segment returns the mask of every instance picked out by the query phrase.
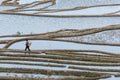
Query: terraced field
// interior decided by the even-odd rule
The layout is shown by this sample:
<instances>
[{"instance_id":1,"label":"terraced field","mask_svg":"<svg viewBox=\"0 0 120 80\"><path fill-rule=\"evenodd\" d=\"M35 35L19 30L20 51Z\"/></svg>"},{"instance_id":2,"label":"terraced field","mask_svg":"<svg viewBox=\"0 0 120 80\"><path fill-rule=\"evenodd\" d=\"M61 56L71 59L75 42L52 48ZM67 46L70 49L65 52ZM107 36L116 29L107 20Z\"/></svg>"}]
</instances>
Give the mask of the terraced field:
<instances>
[{"instance_id":1,"label":"terraced field","mask_svg":"<svg viewBox=\"0 0 120 80\"><path fill-rule=\"evenodd\" d=\"M119 13L120 12L119 7L120 6L119 1L102 1L104 2L97 0L90 0L92 1L86 0L87 1L82 0L79 2L79 0L73 1L75 0L68 1L64 1L64 2L61 0L31 0L31 3L30 1L26 1L26 2L22 0L18 1L20 2L14 2L16 1L12 2L8 1L9 2L2 1L0 7L1 7L0 12L0 14L8 14L21 15L32 16L36 16L53 17L58 17L62 18L67 17L107 17L120 16ZM97 12L94 11L97 9L99 9L99 11ZM9 8L10 7L2 7L5 6L13 6ZM103 11L103 9L106 9L106 11ZM20 3L16 5L15 4L15 3ZM69 5L64 5L67 4ZM108 9L111 8L113 9ZM77 1L78 3L76 3Z\"/></svg>"},{"instance_id":2,"label":"terraced field","mask_svg":"<svg viewBox=\"0 0 120 80\"><path fill-rule=\"evenodd\" d=\"M120 32L120 19L119 15L120 11L120 1L116 0L108 0L104 1L92 0L68 0L70 1L64 0L65 1L59 0L20 0L18 4L14 4L17 2L2 3L5 1L1 0L0 11L0 80L112 80L119 80L120 78ZM26 39L33 43L30 47L31 51L24 51L25 43Z\"/></svg>"},{"instance_id":3,"label":"terraced field","mask_svg":"<svg viewBox=\"0 0 120 80\"><path fill-rule=\"evenodd\" d=\"M71 43L78 44L80 47L82 43L83 44L92 45L90 46L95 45L95 46L99 45L106 46L115 47L119 46L119 42L115 42L117 41L114 39L119 39L117 32L119 32L120 26L118 25L113 25L101 28L97 28L82 30L78 30L70 29L62 30L51 32L39 34L15 35L1 36L1 38L12 38L9 40L1 40L0 44L7 44L2 48L4 49L0 49L1 54L0 55L0 72L5 74L4 75L6 76L2 77L4 76L1 74L1 78L11 77L10 79L16 78L17 79L21 77L22 75L22 79L31 78L34 79L51 79L70 80L83 80L81 79L88 80L93 80L112 77L110 75L119 76L120 69L119 71L120 66L120 54L109 51L108 52L93 48L93 50L85 49L79 50L71 49L58 49L54 48L53 50L49 49L44 50L38 50L26 51L18 49L6 49L18 42L21 42L27 39L32 41L37 40L41 40L54 41L58 41L59 45L62 44L59 42ZM111 40L110 41L109 37L105 37L103 36L108 36L111 35L115 38ZM101 37L95 37L96 35L98 36L99 35ZM75 45L71 44L70 45L74 47L74 46ZM85 42L86 38L88 40ZM93 41L94 42L89 42L89 41ZM55 43L57 46L57 42Z\"/></svg>"},{"instance_id":4,"label":"terraced field","mask_svg":"<svg viewBox=\"0 0 120 80\"><path fill-rule=\"evenodd\" d=\"M86 54L85 55L86 51L80 51L72 50L73 51L67 50L53 50L46 51L48 50L42 51L34 51L34 53L30 53L30 55L26 53L26 56L25 53L20 51L14 52L16 50L8 50L8 52L5 52L1 50L2 51L0 55L1 58L0 63L0 72L5 74L4 77L6 76L9 77L9 74L11 78L17 78L22 77L23 79L28 77L29 78L33 78L37 79L42 78L52 79L52 78L64 80L70 79L71 80L83 80L81 79L90 80L95 80L97 79L110 77L110 74L113 74L119 72L118 70L114 69L101 69L101 68L105 66L110 67L115 66L119 66L120 64L116 64L116 63L120 62L116 59L111 62L111 60L109 60L113 57L114 59L114 56L108 55L99 55L103 53L98 53L98 55L94 55L90 54ZM90 68L87 66L97 66L102 67L99 69L97 68ZM106 59L107 57L107 61L105 61ZM24 75L25 74L26 76L21 76ZM84 52L84 54L82 53ZM20 75L21 73L22 75ZM3 76L2 74L1 76ZM104 60L101 60L102 59ZM102 73L103 72L105 73ZM42 75L44 76L41 76Z\"/></svg>"}]
</instances>

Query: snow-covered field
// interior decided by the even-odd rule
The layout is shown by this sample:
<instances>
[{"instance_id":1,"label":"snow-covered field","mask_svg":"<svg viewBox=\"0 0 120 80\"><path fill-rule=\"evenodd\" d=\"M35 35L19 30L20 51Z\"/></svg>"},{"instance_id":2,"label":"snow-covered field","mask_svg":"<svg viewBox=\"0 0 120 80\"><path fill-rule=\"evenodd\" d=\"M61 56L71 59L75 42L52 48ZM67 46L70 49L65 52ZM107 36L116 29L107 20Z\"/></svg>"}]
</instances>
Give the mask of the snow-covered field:
<instances>
[{"instance_id":1,"label":"snow-covered field","mask_svg":"<svg viewBox=\"0 0 120 80\"><path fill-rule=\"evenodd\" d=\"M56 0L56 4L52 5L51 4L51 3L40 4L36 6L27 8L20 9L19 11L14 13L23 13L30 14L37 13L38 16L16 15L6 14L0 14L0 36L7 35L14 35L18 33L16 32L20 32L23 36L23 34L29 34L42 33L53 32L58 30L69 29L75 29L80 30L106 27L112 25L119 25L120 23L120 16L94 17L91 16L87 17L75 17L73 16L84 15L96 15L113 14L115 15L120 13L120 1L118 0ZM0 69L4 68L11 69L9 68L16 69L36 69L41 70L41 69L53 71L65 71L92 72L97 72L102 74L103 73L112 75L112 78L102 79L99 80L119 80L120 78L113 76L119 74L120 70L119 53L120 55L120 46L99 45L85 44L68 42L43 40L37 40L35 41L31 41L32 43L31 50L35 51L36 50L84 50L86 51L82 51L76 52L78 51L70 52L71 51L61 52L53 51L37 54L32 53L31 55L15 52L17 53L9 52L0 52ZM109 43L112 43L119 44L119 30L118 28L118 32L116 31L111 30L107 33L103 32L99 33L90 35L86 35L80 36L77 38L73 36L74 37L63 38L64 41L65 40L75 40L73 39L79 40L81 39L87 42L92 42L92 38L93 40L100 43L103 39L107 39L105 41ZM8 72L7 70L2 72L0 72L0 77L3 76L15 76L20 77L26 75L25 77L29 77L50 78L73 78L77 75L73 75L67 76L55 74L50 76L44 73L38 73L40 74L32 73L30 75L30 72L26 73L18 73L11 70L13 72ZM13 44L9 49L17 49L24 50L25 46L25 42L24 41ZM14 9L20 6L0 6L0 12L4 12L4 10ZM20 5L30 3L36 1L34 0L20 0ZM7 40L15 39L17 38L13 37L0 37L0 40ZM65 16L61 17L50 17L47 15L60 16ZM1 48L6 45L4 44L0 44L0 48ZM86 7L89 6L88 8L82 9L80 8L85 7ZM100 40L95 40L98 36ZM18 39L23 38L25 37L19 37ZM83 77L87 77L85 76L80 76L80 78ZM39 10L32 10L34 9L41 9ZM107 55L103 55L104 54L111 53ZM0 2L1 4L3 0L1 0ZM101 6L96 6L96 5L100 5ZM43 16L39 16L40 15L45 15ZM68 16L70 17L65 17L66 16ZM118 54L118 56L115 55ZM70 57L72 56L73 58Z\"/></svg>"}]
</instances>

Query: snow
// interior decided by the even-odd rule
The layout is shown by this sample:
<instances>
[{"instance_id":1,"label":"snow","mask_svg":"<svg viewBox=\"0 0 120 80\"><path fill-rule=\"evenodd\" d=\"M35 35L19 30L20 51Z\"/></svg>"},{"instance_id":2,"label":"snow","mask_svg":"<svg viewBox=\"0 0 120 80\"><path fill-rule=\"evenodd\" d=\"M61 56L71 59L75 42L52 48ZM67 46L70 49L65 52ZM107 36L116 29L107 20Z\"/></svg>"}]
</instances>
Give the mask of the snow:
<instances>
[{"instance_id":1,"label":"snow","mask_svg":"<svg viewBox=\"0 0 120 80\"><path fill-rule=\"evenodd\" d=\"M32 69L41 69L48 70L46 69L51 70L59 70L57 71L62 70L70 70L72 69L68 69L57 67L53 67L41 66L35 66L31 65L33 66L29 65L25 65L13 64L2 64L1 62L0 67L1 68L19 68Z\"/></svg>"},{"instance_id":2,"label":"snow","mask_svg":"<svg viewBox=\"0 0 120 80\"><path fill-rule=\"evenodd\" d=\"M98 28L110 25L113 25L120 24L120 17L81 17L67 18L63 18L45 17L38 17L28 16L8 15L0 14L0 36L5 35L9 35L16 34L18 31L23 34L33 33L44 33L58 30L63 29L83 29ZM73 50L71 49L80 50L97 50L119 54L120 52L120 47L111 46L93 45L80 44L67 42L51 41L42 40L40 41L31 41L32 43L31 50L35 50L38 49L42 50L49 49L53 50L54 49L66 49ZM101 5L108 4L119 4L120 2L120 0L68 0L57 0L56 4L55 5L48 8L46 9L65 9L83 6ZM110 13L120 10L120 6L108 6L104 7L97 7L80 10L69 11L50 13L43 13L41 14L58 15L98 15ZM24 68L41 69L60 70L72 70L67 68L69 67L67 64L66 68L51 67L39 66L24 65L12 64L0 64L0 67L9 68ZM118 66L112 67L114 66L84 66L80 65L80 67L94 68L103 69L120 69L120 67ZM25 47L25 42L20 42L15 44L10 47L12 49L24 49ZM3 10L12 9L17 7L4 6L0 6L0 11ZM20 0L20 4L24 4L32 2L36 0ZM120 78L119 78L112 76L111 78L105 79L99 79L102 80L120 80ZM47 3L49 4L46 4L34 7L28 9L41 8L51 4ZM23 13L27 13L31 14L36 12L38 11L29 11L27 12L21 12ZM40 64L49 64L46 62L36 62L34 63ZM14 38L0 38L0 40L9 39L16 39ZM8 73L0 73L0 76L6 75ZM33 63L33 62L22 61L22 62L29 63ZM10 76L17 75L12 73L11 73ZM1 45L0 43L0 47L2 47L5 45ZM0 3L3 1L4 0L1 0ZM21 61L17 61L15 62L19 62ZM18 74L17 74L18 76L20 75ZM116 13L119 14L120 14L120 13Z\"/></svg>"},{"instance_id":3,"label":"snow","mask_svg":"<svg viewBox=\"0 0 120 80\"><path fill-rule=\"evenodd\" d=\"M116 77L112 76L111 78L103 79L99 79L102 80L120 80L120 77Z\"/></svg>"},{"instance_id":4,"label":"snow","mask_svg":"<svg viewBox=\"0 0 120 80\"><path fill-rule=\"evenodd\" d=\"M57 4L53 6L49 7L49 9L63 9L72 8L80 6L88 6L99 5L112 4L116 4L120 3L120 0L100 0L102 1L96 0L68 0L70 1L66 0L56 0L56 2Z\"/></svg>"},{"instance_id":5,"label":"snow","mask_svg":"<svg viewBox=\"0 0 120 80\"><path fill-rule=\"evenodd\" d=\"M79 10L63 11L61 12L48 13L44 13L42 14L51 15L67 15L65 16L74 15L101 15L110 13L115 12L119 10L120 10L120 6L108 6L106 7L98 7L90 8ZM40 14L41 14L41 13L40 12Z\"/></svg>"},{"instance_id":6,"label":"snow","mask_svg":"<svg viewBox=\"0 0 120 80\"><path fill-rule=\"evenodd\" d=\"M42 0L19 0L18 2L21 4L32 3L30 2L39 1L44 1ZM3 1L5 0L0 0L0 3Z\"/></svg>"},{"instance_id":7,"label":"snow","mask_svg":"<svg viewBox=\"0 0 120 80\"><path fill-rule=\"evenodd\" d=\"M67 49L72 50L70 49L74 50L72 49L79 50L98 50L107 52L111 52L119 54L120 52L120 47L110 46L95 45L80 44L67 42L52 41L48 41L43 40L39 41L29 41L33 43L32 44L30 48L32 49L30 50L36 50L41 49L39 50L53 49L53 50L56 49ZM14 49L24 49L25 47L25 42L20 42L15 44L14 44L9 48Z\"/></svg>"},{"instance_id":8,"label":"snow","mask_svg":"<svg viewBox=\"0 0 120 80\"><path fill-rule=\"evenodd\" d=\"M25 78L23 77L28 78L60 78L67 77L65 78L75 77L73 76L63 76L51 75L51 76L39 74L33 74L19 73L13 73L1 72L0 75L2 77L10 77L8 76L13 77L20 77Z\"/></svg>"},{"instance_id":9,"label":"snow","mask_svg":"<svg viewBox=\"0 0 120 80\"><path fill-rule=\"evenodd\" d=\"M120 24L120 17L89 17L85 18L85 17L80 18L82 17L76 18L60 18L44 17L40 17L26 16L8 15L0 15L0 35L6 35L10 34L8 35L17 34L15 33L19 31L23 34L36 33L44 33L58 30L63 29L84 29L93 28L97 27L98 28L110 25L113 25Z\"/></svg>"}]
</instances>

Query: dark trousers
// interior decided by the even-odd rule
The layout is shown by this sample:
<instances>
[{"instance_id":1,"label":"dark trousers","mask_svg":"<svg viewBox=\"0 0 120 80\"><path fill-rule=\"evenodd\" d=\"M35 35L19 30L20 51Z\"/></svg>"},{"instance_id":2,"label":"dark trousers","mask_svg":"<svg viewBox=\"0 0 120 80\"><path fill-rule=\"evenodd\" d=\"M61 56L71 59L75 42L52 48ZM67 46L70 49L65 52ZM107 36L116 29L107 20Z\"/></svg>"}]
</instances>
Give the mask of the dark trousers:
<instances>
[{"instance_id":1,"label":"dark trousers","mask_svg":"<svg viewBox=\"0 0 120 80\"><path fill-rule=\"evenodd\" d=\"M26 46L25 51L28 49L30 52L30 50L29 46Z\"/></svg>"}]
</instances>

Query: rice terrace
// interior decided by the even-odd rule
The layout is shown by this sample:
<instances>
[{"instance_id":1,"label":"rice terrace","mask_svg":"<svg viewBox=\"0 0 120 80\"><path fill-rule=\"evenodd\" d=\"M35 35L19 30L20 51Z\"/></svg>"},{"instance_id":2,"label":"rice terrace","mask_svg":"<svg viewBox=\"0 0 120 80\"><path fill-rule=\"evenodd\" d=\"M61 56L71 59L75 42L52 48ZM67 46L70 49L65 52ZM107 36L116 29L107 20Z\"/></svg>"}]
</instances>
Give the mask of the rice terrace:
<instances>
[{"instance_id":1,"label":"rice terrace","mask_svg":"<svg viewBox=\"0 0 120 80\"><path fill-rule=\"evenodd\" d=\"M120 80L120 0L0 0L0 80ZM27 45L30 41L31 45Z\"/></svg>"}]
</instances>

